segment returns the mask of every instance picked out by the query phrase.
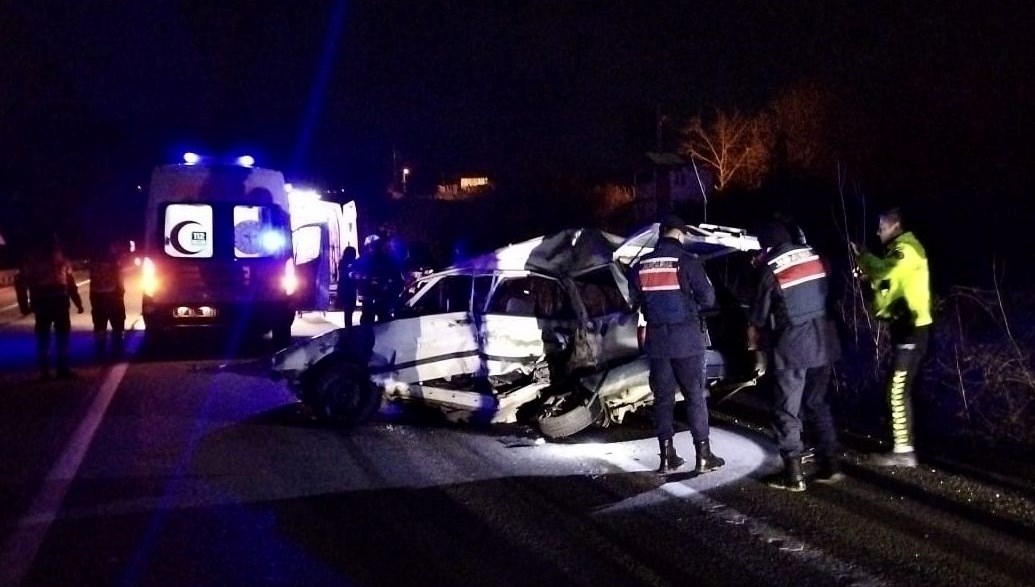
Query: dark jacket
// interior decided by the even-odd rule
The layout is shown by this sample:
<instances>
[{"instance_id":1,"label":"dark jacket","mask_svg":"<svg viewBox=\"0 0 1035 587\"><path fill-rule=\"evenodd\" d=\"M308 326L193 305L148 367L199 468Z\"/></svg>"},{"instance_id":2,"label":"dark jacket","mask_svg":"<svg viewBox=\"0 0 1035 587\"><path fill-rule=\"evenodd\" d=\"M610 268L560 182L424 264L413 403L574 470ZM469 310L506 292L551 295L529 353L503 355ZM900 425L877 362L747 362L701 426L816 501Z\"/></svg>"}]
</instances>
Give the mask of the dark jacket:
<instances>
[{"instance_id":1,"label":"dark jacket","mask_svg":"<svg viewBox=\"0 0 1035 587\"><path fill-rule=\"evenodd\" d=\"M704 270L702 263L693 255L683 249L678 240L670 238L661 238L653 252L645 256L633 267L630 278L633 307L639 307L647 323L645 350L651 358L678 358L703 354L711 342L701 312L715 305L714 289Z\"/></svg>"},{"instance_id":2,"label":"dark jacket","mask_svg":"<svg viewBox=\"0 0 1035 587\"><path fill-rule=\"evenodd\" d=\"M36 252L26 259L15 278L16 296L21 312L28 315L36 305L46 300L63 300L67 307L68 299L78 308L82 308L82 303L70 263L61 252Z\"/></svg>"},{"instance_id":3,"label":"dark jacket","mask_svg":"<svg viewBox=\"0 0 1035 587\"><path fill-rule=\"evenodd\" d=\"M750 318L751 325L769 331L775 367L779 369L816 367L828 364L840 353L835 331L826 311L828 288L826 267L822 260L811 248L786 242L778 245L767 252Z\"/></svg>"},{"instance_id":4,"label":"dark jacket","mask_svg":"<svg viewBox=\"0 0 1035 587\"><path fill-rule=\"evenodd\" d=\"M106 253L90 260L89 267L90 288L89 292L91 300L102 296L106 297L122 299L125 292L124 280L122 274L122 257L114 253Z\"/></svg>"}]
</instances>

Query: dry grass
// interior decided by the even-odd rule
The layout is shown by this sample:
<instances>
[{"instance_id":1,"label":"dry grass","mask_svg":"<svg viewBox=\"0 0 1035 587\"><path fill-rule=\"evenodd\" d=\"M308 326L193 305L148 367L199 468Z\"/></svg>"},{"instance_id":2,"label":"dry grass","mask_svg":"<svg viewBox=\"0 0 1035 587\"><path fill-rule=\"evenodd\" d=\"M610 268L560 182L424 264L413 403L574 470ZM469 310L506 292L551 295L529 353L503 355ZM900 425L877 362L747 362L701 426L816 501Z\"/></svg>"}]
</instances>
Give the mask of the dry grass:
<instances>
[{"instance_id":1,"label":"dry grass","mask_svg":"<svg viewBox=\"0 0 1035 587\"><path fill-rule=\"evenodd\" d=\"M917 416L916 428L919 435L935 441L949 437L962 437L988 444L1008 443L1035 449L1035 319L1025 295L1006 300L997 287L989 290L967 287L953 287L947 295L937 301L934 309L935 321L931 343L921 379L913 393ZM851 280L839 309L846 336L845 358L838 367L836 396L841 412L851 415L851 424L864 432L881 434L886 413L883 404L884 385L890 356L886 325L876 321L867 313L858 282Z\"/></svg>"}]
</instances>

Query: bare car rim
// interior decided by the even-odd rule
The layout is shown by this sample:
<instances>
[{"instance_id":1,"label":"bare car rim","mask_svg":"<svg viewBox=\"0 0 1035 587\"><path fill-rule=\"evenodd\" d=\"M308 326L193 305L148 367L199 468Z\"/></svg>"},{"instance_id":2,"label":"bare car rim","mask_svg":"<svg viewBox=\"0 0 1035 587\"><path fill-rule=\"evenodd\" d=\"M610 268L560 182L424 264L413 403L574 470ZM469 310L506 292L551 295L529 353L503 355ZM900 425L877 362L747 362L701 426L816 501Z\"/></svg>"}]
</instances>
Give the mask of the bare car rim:
<instances>
[{"instance_id":1,"label":"bare car rim","mask_svg":"<svg viewBox=\"0 0 1035 587\"><path fill-rule=\"evenodd\" d=\"M313 392L309 398L318 405L311 406L326 419L337 424L352 425L364 423L372 418L380 404L381 394L370 382L365 369L355 364L329 364L315 379Z\"/></svg>"},{"instance_id":2,"label":"bare car rim","mask_svg":"<svg viewBox=\"0 0 1035 587\"><path fill-rule=\"evenodd\" d=\"M546 436L552 438L559 438L569 436L577 433L597 422L603 420L603 407L600 401L596 396L591 396L586 404L585 400L580 403L572 399L562 402L555 406L550 406L542 412L537 422L541 432Z\"/></svg>"}]
</instances>

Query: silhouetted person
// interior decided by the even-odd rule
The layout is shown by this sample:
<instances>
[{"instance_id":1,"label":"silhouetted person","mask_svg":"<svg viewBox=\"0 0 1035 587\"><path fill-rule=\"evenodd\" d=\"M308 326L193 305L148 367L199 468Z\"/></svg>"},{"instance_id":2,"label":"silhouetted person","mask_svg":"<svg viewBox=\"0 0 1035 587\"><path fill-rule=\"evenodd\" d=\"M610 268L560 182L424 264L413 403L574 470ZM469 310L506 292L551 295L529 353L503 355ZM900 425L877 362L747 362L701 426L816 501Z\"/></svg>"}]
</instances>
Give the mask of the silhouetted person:
<instances>
[{"instance_id":1,"label":"silhouetted person","mask_svg":"<svg viewBox=\"0 0 1035 587\"><path fill-rule=\"evenodd\" d=\"M351 327L353 323L353 316L357 306L357 280L354 274L357 257L357 251L355 247L347 246L343 251L338 267L337 305L343 311L345 327Z\"/></svg>"},{"instance_id":2,"label":"silhouetted person","mask_svg":"<svg viewBox=\"0 0 1035 587\"><path fill-rule=\"evenodd\" d=\"M74 303L80 314L84 311L70 263L64 254L56 238L50 238L30 248L25 256L15 280L18 305L23 315L34 314L38 364L41 379L50 379L49 349L51 328L55 331L56 373L59 378L71 378L75 375L69 368L70 304Z\"/></svg>"},{"instance_id":3,"label":"silhouetted person","mask_svg":"<svg viewBox=\"0 0 1035 587\"><path fill-rule=\"evenodd\" d=\"M363 298L363 306L360 323L366 325L372 324L376 321L382 321L389 317L392 304L402 290L404 281L400 268L388 250L386 239L376 234L366 238L364 254L357 262L358 269L357 273L359 291Z\"/></svg>"},{"instance_id":4,"label":"silhouetted person","mask_svg":"<svg viewBox=\"0 0 1035 587\"><path fill-rule=\"evenodd\" d=\"M89 262L89 272L90 282L89 295L93 325L95 352L98 361L121 358L124 352L124 335L126 312L124 299L125 291L124 281L122 273L125 260L121 243L112 239L107 246L99 250ZM107 349L108 327L110 323L111 331L110 358Z\"/></svg>"}]
</instances>

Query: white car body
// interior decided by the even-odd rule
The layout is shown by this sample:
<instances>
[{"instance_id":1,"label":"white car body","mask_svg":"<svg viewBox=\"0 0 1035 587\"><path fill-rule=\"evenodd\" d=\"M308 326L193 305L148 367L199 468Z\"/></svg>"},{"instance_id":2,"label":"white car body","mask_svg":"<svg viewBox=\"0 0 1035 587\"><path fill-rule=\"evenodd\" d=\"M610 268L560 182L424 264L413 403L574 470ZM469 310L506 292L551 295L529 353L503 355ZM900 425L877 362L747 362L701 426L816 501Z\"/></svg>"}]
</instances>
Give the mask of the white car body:
<instances>
[{"instance_id":1,"label":"white car body","mask_svg":"<svg viewBox=\"0 0 1035 587\"><path fill-rule=\"evenodd\" d=\"M334 330L276 354L273 371L287 380L298 396L321 412L330 413L316 380L321 369L340 362L361 363L371 384L386 401L418 402L439 408L451 419L490 422L514 422L520 408L540 399L555 413L581 407L580 424L568 423L552 430L561 436L593 420L604 423L616 422L654 399L647 384L648 365L640 350L637 335L640 316L629 308L624 272L627 264L654 249L657 225L645 228L624 241L606 233L580 229L518 243L417 280L407 289L393 318L368 327ZM690 240L720 253L757 248L757 240L739 231L719 227L693 228ZM709 350L709 377L718 380L724 376L722 355ZM564 375L566 387L551 386L553 373Z\"/></svg>"}]
</instances>

